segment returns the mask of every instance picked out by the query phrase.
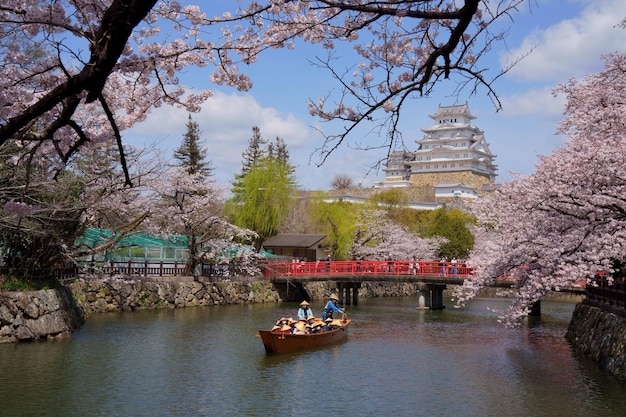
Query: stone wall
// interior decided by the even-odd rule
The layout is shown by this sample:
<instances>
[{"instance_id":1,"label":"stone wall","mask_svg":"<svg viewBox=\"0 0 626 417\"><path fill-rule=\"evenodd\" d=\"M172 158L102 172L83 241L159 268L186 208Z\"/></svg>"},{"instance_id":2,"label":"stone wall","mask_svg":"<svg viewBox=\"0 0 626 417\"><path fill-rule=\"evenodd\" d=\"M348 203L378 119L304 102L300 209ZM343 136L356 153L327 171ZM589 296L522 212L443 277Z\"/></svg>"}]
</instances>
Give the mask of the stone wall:
<instances>
[{"instance_id":1,"label":"stone wall","mask_svg":"<svg viewBox=\"0 0 626 417\"><path fill-rule=\"evenodd\" d=\"M584 302L576 305L575 309L566 334L566 338L573 348L595 361L603 368L626 384L626 318Z\"/></svg>"},{"instance_id":2,"label":"stone wall","mask_svg":"<svg viewBox=\"0 0 626 417\"><path fill-rule=\"evenodd\" d=\"M456 183L461 182L467 185L480 189L481 186L488 184L492 184L492 181L486 176L469 171L444 171L442 172L433 172L413 173L410 178L410 182L417 187L433 186L443 182L446 183Z\"/></svg>"},{"instance_id":3,"label":"stone wall","mask_svg":"<svg viewBox=\"0 0 626 417\"><path fill-rule=\"evenodd\" d=\"M52 338L65 336L77 329L84 323L84 317L79 309L74 303L69 291L65 288L58 289L18 292L0 292L0 343L5 343Z\"/></svg>"},{"instance_id":4,"label":"stone wall","mask_svg":"<svg viewBox=\"0 0 626 417\"><path fill-rule=\"evenodd\" d=\"M231 304L279 302L283 300L272 284L266 281L205 283L192 281L158 282L135 280L109 279L111 280L77 280L60 289L18 292L0 292L0 343L27 341L57 337L67 335L80 327L89 315L97 313L117 311L130 311L142 309L173 308ZM401 283L397 284L368 282L359 290L359 297L409 296L417 294L417 287L413 284ZM333 281L308 283L303 286L308 299L324 301L335 287Z\"/></svg>"},{"instance_id":5,"label":"stone wall","mask_svg":"<svg viewBox=\"0 0 626 417\"><path fill-rule=\"evenodd\" d=\"M231 304L280 302L279 296L268 281L240 282L224 282L210 283L189 281L177 282L156 282L135 280L107 280L89 281L77 280L67 286L77 303L86 316L95 313L118 311L130 311L140 309L171 308Z\"/></svg>"}]
</instances>

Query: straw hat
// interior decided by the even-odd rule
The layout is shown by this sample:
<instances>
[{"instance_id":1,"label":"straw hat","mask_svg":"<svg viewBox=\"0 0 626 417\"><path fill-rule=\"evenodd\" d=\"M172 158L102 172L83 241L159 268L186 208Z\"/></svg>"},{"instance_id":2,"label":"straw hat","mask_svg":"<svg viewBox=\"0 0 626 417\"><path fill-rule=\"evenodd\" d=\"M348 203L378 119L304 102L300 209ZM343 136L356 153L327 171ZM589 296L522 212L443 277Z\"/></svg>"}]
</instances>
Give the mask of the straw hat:
<instances>
[{"instance_id":1,"label":"straw hat","mask_svg":"<svg viewBox=\"0 0 626 417\"><path fill-rule=\"evenodd\" d=\"M272 331L278 330L282 328L280 327L282 326L274 325L271 330Z\"/></svg>"},{"instance_id":2,"label":"straw hat","mask_svg":"<svg viewBox=\"0 0 626 417\"><path fill-rule=\"evenodd\" d=\"M333 294L330 295L330 299L332 300L336 300L339 301L339 299L337 295L333 293Z\"/></svg>"},{"instance_id":3,"label":"straw hat","mask_svg":"<svg viewBox=\"0 0 626 417\"><path fill-rule=\"evenodd\" d=\"M310 304L305 300L306 301L302 301L300 304L300 306L303 306L301 307L307 306L307 308Z\"/></svg>"},{"instance_id":4,"label":"straw hat","mask_svg":"<svg viewBox=\"0 0 626 417\"><path fill-rule=\"evenodd\" d=\"M302 331L306 331L306 326L303 322L299 322L295 324L295 326L298 330Z\"/></svg>"},{"instance_id":5,"label":"straw hat","mask_svg":"<svg viewBox=\"0 0 626 417\"><path fill-rule=\"evenodd\" d=\"M337 319L333 319L331 324L335 326L339 326L342 327L343 325L342 321Z\"/></svg>"},{"instance_id":6,"label":"straw hat","mask_svg":"<svg viewBox=\"0 0 626 417\"><path fill-rule=\"evenodd\" d=\"M289 331L291 330L291 326L287 325L283 325L280 330L283 331Z\"/></svg>"},{"instance_id":7,"label":"straw hat","mask_svg":"<svg viewBox=\"0 0 626 417\"><path fill-rule=\"evenodd\" d=\"M333 320L334 319L328 318L325 320L325 323L331 323Z\"/></svg>"}]
</instances>

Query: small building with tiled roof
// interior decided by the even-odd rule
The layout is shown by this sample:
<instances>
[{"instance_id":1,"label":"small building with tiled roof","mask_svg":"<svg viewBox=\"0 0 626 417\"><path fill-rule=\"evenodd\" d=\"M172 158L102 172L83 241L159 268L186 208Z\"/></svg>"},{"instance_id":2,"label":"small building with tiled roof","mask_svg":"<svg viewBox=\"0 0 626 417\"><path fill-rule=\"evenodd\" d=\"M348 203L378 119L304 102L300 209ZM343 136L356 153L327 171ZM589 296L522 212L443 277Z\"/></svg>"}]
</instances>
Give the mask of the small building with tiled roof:
<instances>
[{"instance_id":1,"label":"small building with tiled roof","mask_svg":"<svg viewBox=\"0 0 626 417\"><path fill-rule=\"evenodd\" d=\"M264 250L279 256L283 256L292 258L307 262L312 261L325 259L327 255L326 247L321 243L327 236L324 234L278 234L264 241L262 246Z\"/></svg>"}]
</instances>

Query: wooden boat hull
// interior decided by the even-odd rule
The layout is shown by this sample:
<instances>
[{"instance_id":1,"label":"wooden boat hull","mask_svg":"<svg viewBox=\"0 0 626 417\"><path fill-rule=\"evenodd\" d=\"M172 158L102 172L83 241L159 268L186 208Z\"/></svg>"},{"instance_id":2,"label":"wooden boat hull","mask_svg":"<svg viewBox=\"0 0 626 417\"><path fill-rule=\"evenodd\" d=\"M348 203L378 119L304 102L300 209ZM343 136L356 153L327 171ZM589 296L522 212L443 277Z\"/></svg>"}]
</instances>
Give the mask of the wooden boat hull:
<instances>
[{"instance_id":1,"label":"wooden boat hull","mask_svg":"<svg viewBox=\"0 0 626 417\"><path fill-rule=\"evenodd\" d=\"M344 322L342 327L326 332L310 334L292 334L287 332L264 330L258 331L257 336L262 339L267 354L275 354L293 352L317 348L336 343L346 338L348 334L348 328L350 320Z\"/></svg>"}]
</instances>

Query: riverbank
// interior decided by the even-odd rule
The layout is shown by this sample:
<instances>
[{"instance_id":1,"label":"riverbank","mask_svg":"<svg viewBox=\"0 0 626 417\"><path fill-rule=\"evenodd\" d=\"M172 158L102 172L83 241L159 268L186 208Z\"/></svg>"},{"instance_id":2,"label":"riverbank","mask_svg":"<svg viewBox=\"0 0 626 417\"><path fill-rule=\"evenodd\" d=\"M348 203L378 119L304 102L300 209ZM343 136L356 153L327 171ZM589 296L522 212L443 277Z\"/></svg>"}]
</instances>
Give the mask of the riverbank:
<instances>
[{"instance_id":1,"label":"riverbank","mask_svg":"<svg viewBox=\"0 0 626 417\"><path fill-rule=\"evenodd\" d=\"M191 278L166 281L115 279L93 280L76 280L58 289L19 292L13 291L0 293L0 343L41 340L67 336L79 328L90 315L106 312L235 304L256 303L277 303L283 301L299 301L302 297L314 301L324 301L334 288L325 282L317 282L304 285L304 293L285 290L282 295L269 281L257 280L246 282L225 281L221 282L196 282ZM416 284L404 283L381 283L371 282L363 285L359 292L359 297L392 297L417 295L418 291Z\"/></svg>"},{"instance_id":2,"label":"riverbank","mask_svg":"<svg viewBox=\"0 0 626 417\"><path fill-rule=\"evenodd\" d=\"M305 284L299 292L279 291L268 281L260 280L245 282L196 282L191 279L173 282L157 282L146 280L105 279L101 280L76 280L59 289L20 292L0 292L0 343L42 340L68 336L80 327L90 315L105 312L251 303L278 303L284 301L299 301L302 296L313 301L324 301L334 288L332 281ZM598 362L600 366L626 384L626 319L592 306L578 302L569 327L567 339L574 348ZM359 298L417 296L420 287L413 283L366 282L359 290ZM487 290L485 297L496 296Z\"/></svg>"}]
</instances>

